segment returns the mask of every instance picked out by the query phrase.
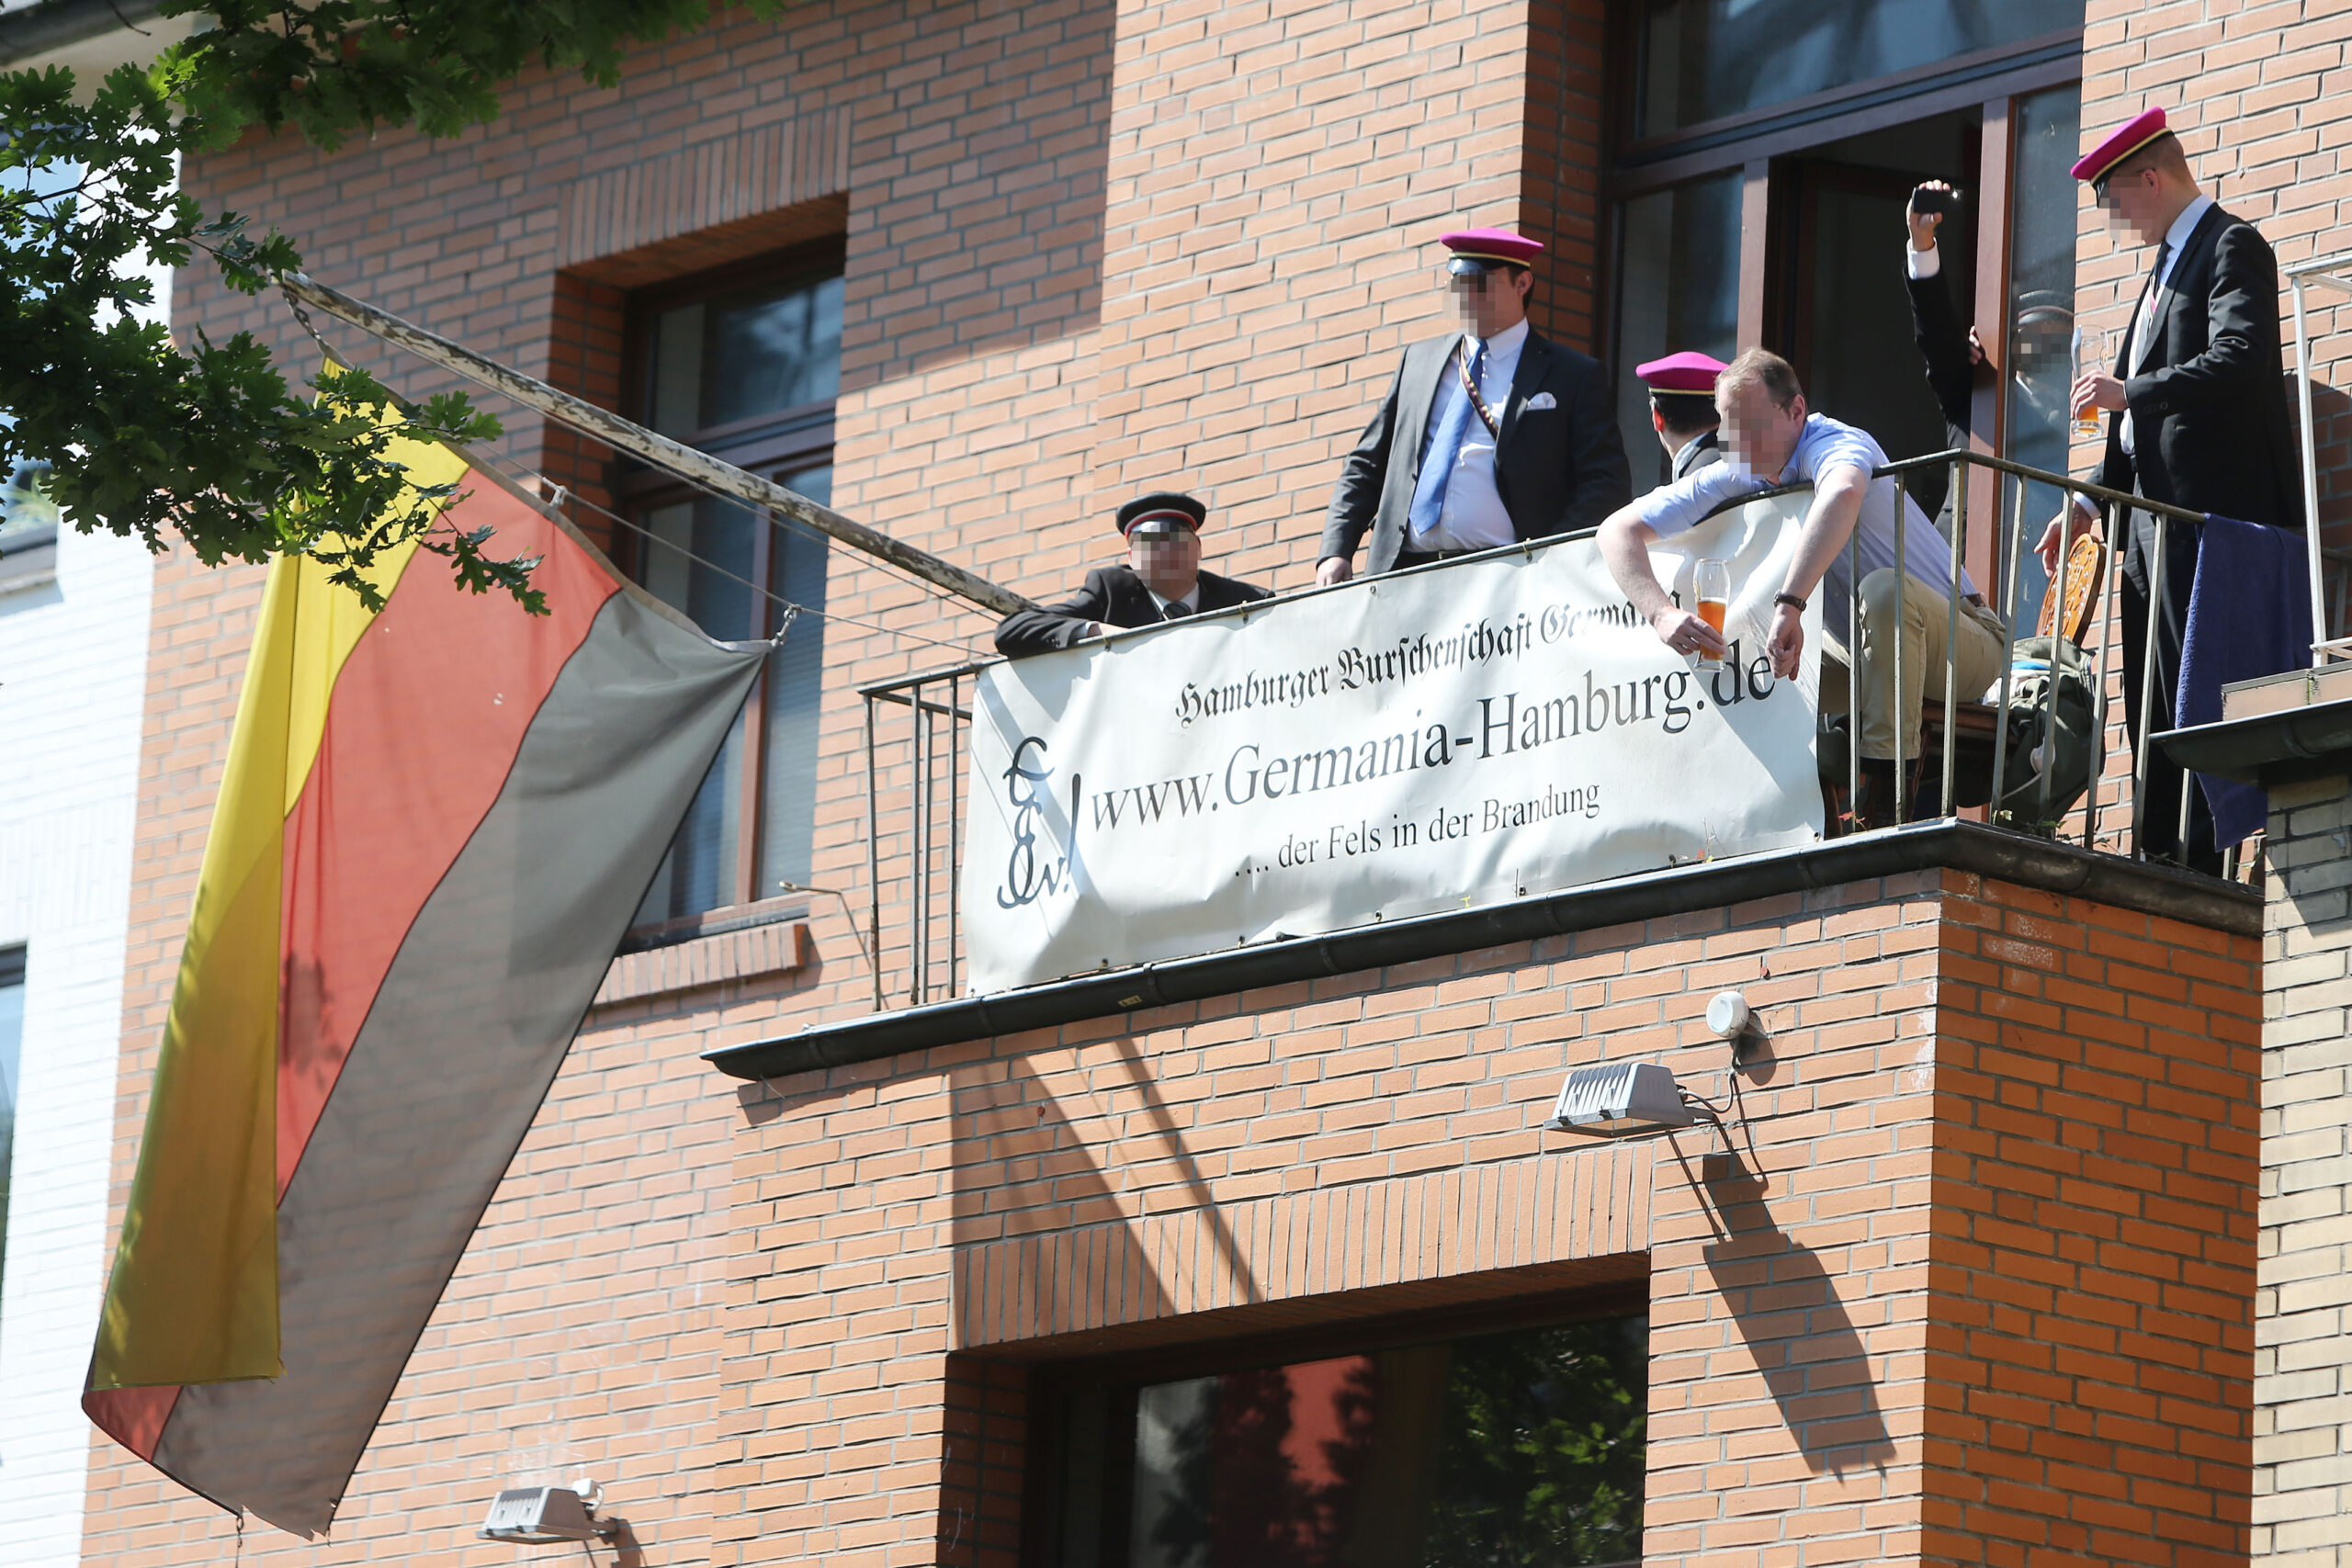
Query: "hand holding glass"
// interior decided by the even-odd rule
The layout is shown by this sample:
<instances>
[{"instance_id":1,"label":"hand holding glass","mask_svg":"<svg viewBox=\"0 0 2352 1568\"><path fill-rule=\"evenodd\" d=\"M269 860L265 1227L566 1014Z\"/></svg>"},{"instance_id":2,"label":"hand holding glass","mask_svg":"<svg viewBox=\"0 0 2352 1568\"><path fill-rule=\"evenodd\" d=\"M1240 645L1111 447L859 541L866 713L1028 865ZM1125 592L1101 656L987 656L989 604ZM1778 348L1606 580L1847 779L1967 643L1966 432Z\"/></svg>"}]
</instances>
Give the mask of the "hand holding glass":
<instances>
[{"instance_id":1,"label":"hand holding glass","mask_svg":"<svg viewBox=\"0 0 2352 1568\"><path fill-rule=\"evenodd\" d=\"M2101 328L2077 325L2073 337L2073 368L2076 383L2086 376L2108 373L2110 364L2108 333ZM2077 436L2096 436L2100 433L2099 411L2093 405L2075 412L2073 430Z\"/></svg>"},{"instance_id":2,"label":"hand holding glass","mask_svg":"<svg viewBox=\"0 0 2352 1568\"><path fill-rule=\"evenodd\" d=\"M1696 563L1693 578L1693 590L1698 616L1715 632L1720 640L1724 636L1730 598L1730 581L1727 562L1714 558L1702 558ZM1706 671L1722 669L1722 661L1701 649L1699 668Z\"/></svg>"}]
</instances>

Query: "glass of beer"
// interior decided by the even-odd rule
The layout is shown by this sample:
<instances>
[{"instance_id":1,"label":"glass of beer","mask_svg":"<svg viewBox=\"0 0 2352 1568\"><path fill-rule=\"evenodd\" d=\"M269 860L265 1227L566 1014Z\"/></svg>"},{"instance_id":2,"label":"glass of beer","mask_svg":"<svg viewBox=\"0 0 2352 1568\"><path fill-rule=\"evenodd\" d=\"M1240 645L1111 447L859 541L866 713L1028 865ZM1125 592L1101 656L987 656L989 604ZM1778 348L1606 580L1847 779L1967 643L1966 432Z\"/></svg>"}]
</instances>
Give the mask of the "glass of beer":
<instances>
[{"instance_id":1,"label":"glass of beer","mask_svg":"<svg viewBox=\"0 0 2352 1568\"><path fill-rule=\"evenodd\" d=\"M2075 381L2088 375L2108 373L2110 367L2109 336L2102 328L2077 325L2073 335L2073 368ZM2078 436L2090 437L2100 434L2099 410L2092 406L2075 414L2073 423L2074 433Z\"/></svg>"},{"instance_id":2,"label":"glass of beer","mask_svg":"<svg viewBox=\"0 0 2352 1568\"><path fill-rule=\"evenodd\" d=\"M1697 614L1720 637L1724 637L1731 592L1729 570L1727 561L1711 558L1699 559L1694 568L1693 589ZM1699 669L1708 671L1720 670L1722 660L1702 651Z\"/></svg>"}]
</instances>

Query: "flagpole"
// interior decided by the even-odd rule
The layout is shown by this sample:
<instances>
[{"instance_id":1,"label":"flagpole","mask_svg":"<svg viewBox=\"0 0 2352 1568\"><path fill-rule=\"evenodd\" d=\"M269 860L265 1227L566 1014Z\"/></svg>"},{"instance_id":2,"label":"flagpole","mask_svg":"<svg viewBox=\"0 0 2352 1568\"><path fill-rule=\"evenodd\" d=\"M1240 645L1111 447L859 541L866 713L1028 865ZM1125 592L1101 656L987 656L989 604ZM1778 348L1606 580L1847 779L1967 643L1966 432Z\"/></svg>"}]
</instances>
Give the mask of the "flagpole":
<instances>
[{"instance_id":1,"label":"flagpole","mask_svg":"<svg viewBox=\"0 0 2352 1568\"><path fill-rule=\"evenodd\" d=\"M793 519L1000 615L1036 608L1031 601L916 547L908 545L784 487L654 432L297 273L281 277L281 286L291 298L478 383L614 447L752 506Z\"/></svg>"}]
</instances>

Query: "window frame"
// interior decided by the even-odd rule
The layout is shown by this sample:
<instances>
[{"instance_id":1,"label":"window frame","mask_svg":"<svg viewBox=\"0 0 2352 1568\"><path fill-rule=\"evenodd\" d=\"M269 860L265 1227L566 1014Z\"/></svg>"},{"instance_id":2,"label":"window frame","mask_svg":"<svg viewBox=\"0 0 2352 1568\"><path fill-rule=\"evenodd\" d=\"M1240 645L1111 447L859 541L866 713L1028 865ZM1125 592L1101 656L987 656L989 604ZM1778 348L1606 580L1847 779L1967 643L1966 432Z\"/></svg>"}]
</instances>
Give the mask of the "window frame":
<instances>
[{"instance_id":1,"label":"window frame","mask_svg":"<svg viewBox=\"0 0 2352 1568\"><path fill-rule=\"evenodd\" d=\"M1646 1259L1641 1275L1596 1281L1545 1292L1227 1337L1145 1345L1125 1350L1037 1362L1031 1368L1027 1392L1017 1562L1023 1568L1052 1568L1060 1527L1066 1439L1063 1409L1069 1397L1089 1389L1128 1390L1170 1382L1608 1318L1647 1317L1652 1310ZM1132 1471L1132 1450L1123 1444L1115 1452Z\"/></svg>"},{"instance_id":2,"label":"window frame","mask_svg":"<svg viewBox=\"0 0 2352 1568\"><path fill-rule=\"evenodd\" d=\"M769 670L763 665L746 697L738 780L740 807L729 897L698 914L633 926L625 935L621 951L637 951L807 915L808 897L756 897L766 800L765 726ZM650 424L650 328L657 316L675 308L773 288L780 291L844 274L845 238L833 236L631 291L624 310L622 382L627 415ZM673 438L773 481L785 474L833 463L837 397L678 434ZM655 546L643 525L646 513L661 507L707 499L707 493L669 472L624 456L614 458L608 485L629 526L624 548L614 552L636 581L644 581ZM729 636L763 641L777 629L775 522L753 535L751 578L765 587L753 600L753 619Z\"/></svg>"}]
</instances>

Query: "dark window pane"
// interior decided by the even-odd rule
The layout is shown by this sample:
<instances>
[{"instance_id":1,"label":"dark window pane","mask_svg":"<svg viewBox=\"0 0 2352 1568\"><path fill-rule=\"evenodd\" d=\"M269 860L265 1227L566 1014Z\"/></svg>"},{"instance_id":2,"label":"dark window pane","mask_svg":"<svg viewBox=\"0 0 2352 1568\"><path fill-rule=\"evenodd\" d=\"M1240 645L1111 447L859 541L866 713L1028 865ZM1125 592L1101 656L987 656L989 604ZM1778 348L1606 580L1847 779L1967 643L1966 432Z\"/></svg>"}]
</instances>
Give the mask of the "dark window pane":
<instances>
[{"instance_id":1,"label":"dark window pane","mask_svg":"<svg viewBox=\"0 0 2352 1568\"><path fill-rule=\"evenodd\" d=\"M1639 1561L1646 1393L1646 1325L1634 1319L1592 1321L1146 1385L1125 1399L1090 1390L1069 1401L1058 1568L1098 1568L1110 1556L1134 1568L1540 1568ZM1131 1475L1112 1475L1099 1456L1132 1448ZM1125 1529L1102 1530L1097 1520L1124 1506ZM1077 1485L1094 1495L1090 1507L1070 1500Z\"/></svg>"},{"instance_id":2,"label":"dark window pane","mask_svg":"<svg viewBox=\"0 0 2352 1568\"><path fill-rule=\"evenodd\" d=\"M782 884L808 885L811 873L813 807L822 684L824 623L820 613L797 615L782 644L769 658L765 685L763 799L759 897L774 897L785 891ZM775 555L772 581L775 595L809 612L822 612L826 598L827 539L804 528L788 525L777 528L772 545ZM821 503L831 504L831 465L781 476L786 487Z\"/></svg>"},{"instance_id":3,"label":"dark window pane","mask_svg":"<svg viewBox=\"0 0 2352 1568\"><path fill-rule=\"evenodd\" d=\"M643 581L650 591L720 640L741 640L759 635L757 599L751 580L756 528L763 525L741 506L707 497L651 509L643 516ZM685 918L733 901L741 789L742 722L740 716L699 789L637 917L639 924Z\"/></svg>"},{"instance_id":4,"label":"dark window pane","mask_svg":"<svg viewBox=\"0 0 2352 1568\"><path fill-rule=\"evenodd\" d=\"M702 417L702 373L706 308L697 301L659 313L650 322L647 358L650 378L647 401L651 428L678 438L691 435L706 423Z\"/></svg>"},{"instance_id":5,"label":"dark window pane","mask_svg":"<svg viewBox=\"0 0 2352 1568\"><path fill-rule=\"evenodd\" d=\"M838 395L843 280L839 275L678 306L657 313L648 322L646 404L653 429L678 437L766 413L831 400Z\"/></svg>"},{"instance_id":6,"label":"dark window pane","mask_svg":"<svg viewBox=\"0 0 2352 1568\"><path fill-rule=\"evenodd\" d=\"M1647 390L1634 374L1635 366L1672 353L1695 350L1728 361L1736 352L1741 175L1736 171L1632 198L1623 207L1618 346L1618 411L1624 446L1640 490L1666 478L1668 458L1651 423Z\"/></svg>"},{"instance_id":7,"label":"dark window pane","mask_svg":"<svg viewBox=\"0 0 2352 1568\"><path fill-rule=\"evenodd\" d=\"M1940 60L2053 33L2084 23L2084 0L1653 0L1645 9L1641 39L1639 135L1655 135L1934 63Z\"/></svg>"},{"instance_id":8,"label":"dark window pane","mask_svg":"<svg viewBox=\"0 0 2352 1568\"><path fill-rule=\"evenodd\" d=\"M2077 212L2075 184L2068 171L2076 155L2080 132L2080 86L2072 84L2018 99L2017 107L2016 193L2011 240L2007 453L2012 460L2053 472L2068 471L2072 437L2066 403L2071 385ZM2059 514L2065 502L2053 487L2033 485L2027 499L2024 545L2012 565L2013 625L2037 626L2047 578L2032 547L2045 521Z\"/></svg>"},{"instance_id":9,"label":"dark window pane","mask_svg":"<svg viewBox=\"0 0 2352 1568\"><path fill-rule=\"evenodd\" d=\"M838 391L843 279L835 276L779 295L713 303L708 310L703 425L715 426L765 413L835 399Z\"/></svg>"}]
</instances>

